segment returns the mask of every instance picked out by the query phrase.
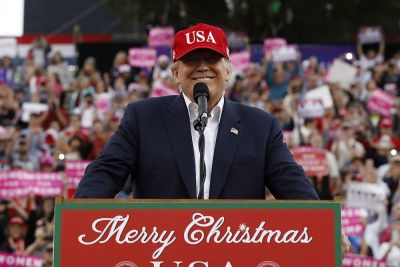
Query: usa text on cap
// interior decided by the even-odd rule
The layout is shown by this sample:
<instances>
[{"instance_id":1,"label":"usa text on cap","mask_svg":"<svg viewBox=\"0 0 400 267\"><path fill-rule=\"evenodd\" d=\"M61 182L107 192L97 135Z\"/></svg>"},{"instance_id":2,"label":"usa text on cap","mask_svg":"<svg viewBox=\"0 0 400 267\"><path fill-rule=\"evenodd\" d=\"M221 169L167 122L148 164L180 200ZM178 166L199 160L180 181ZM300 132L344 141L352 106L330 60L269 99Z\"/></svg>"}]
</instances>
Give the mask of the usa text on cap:
<instances>
[{"instance_id":1,"label":"usa text on cap","mask_svg":"<svg viewBox=\"0 0 400 267\"><path fill-rule=\"evenodd\" d=\"M187 29L178 32L175 36L173 44L172 51L173 61L175 62L188 53L197 49L209 49L214 51L218 53L227 58L229 58L229 50L227 44L227 39L223 30L220 28L206 24L202 23Z\"/></svg>"}]
</instances>

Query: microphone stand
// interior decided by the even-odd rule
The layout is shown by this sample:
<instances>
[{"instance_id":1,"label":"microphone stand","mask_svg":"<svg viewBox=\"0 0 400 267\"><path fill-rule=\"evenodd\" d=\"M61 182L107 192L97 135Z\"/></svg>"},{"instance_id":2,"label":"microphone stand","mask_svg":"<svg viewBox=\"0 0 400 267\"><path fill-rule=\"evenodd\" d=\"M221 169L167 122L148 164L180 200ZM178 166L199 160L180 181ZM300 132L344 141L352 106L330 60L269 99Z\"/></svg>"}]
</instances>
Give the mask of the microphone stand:
<instances>
[{"instance_id":1,"label":"microphone stand","mask_svg":"<svg viewBox=\"0 0 400 267\"><path fill-rule=\"evenodd\" d=\"M197 196L197 199L204 199L204 187L206 175L206 167L204 159L205 142L204 131L207 124L208 117L206 112L202 114L199 114L198 118L193 122L194 129L199 132L199 139L198 144L200 155L200 185L199 192Z\"/></svg>"}]
</instances>

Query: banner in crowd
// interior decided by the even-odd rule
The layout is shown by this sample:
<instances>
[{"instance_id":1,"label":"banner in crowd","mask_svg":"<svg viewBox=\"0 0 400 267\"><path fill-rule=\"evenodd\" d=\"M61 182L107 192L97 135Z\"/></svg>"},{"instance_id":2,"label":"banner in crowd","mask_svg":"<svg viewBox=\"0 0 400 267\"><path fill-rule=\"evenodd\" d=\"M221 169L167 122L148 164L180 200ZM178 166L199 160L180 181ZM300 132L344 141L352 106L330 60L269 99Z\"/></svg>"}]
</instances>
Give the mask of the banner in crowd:
<instances>
[{"instance_id":1,"label":"banner in crowd","mask_svg":"<svg viewBox=\"0 0 400 267\"><path fill-rule=\"evenodd\" d=\"M289 144L291 138L293 138L293 133L294 135L293 131L285 131L281 132L283 133L283 142L287 144Z\"/></svg>"},{"instance_id":2,"label":"banner in crowd","mask_svg":"<svg viewBox=\"0 0 400 267\"><path fill-rule=\"evenodd\" d=\"M105 113L110 110L111 106L111 104L112 94L107 92L108 93L100 93L95 95L95 103L98 111L101 118L103 118Z\"/></svg>"},{"instance_id":3,"label":"banner in crowd","mask_svg":"<svg viewBox=\"0 0 400 267\"><path fill-rule=\"evenodd\" d=\"M239 71L243 71L247 69L250 63L250 52L248 51L241 51L243 52L232 53L230 56L230 60L233 66L233 69Z\"/></svg>"},{"instance_id":4,"label":"banner in crowd","mask_svg":"<svg viewBox=\"0 0 400 267\"><path fill-rule=\"evenodd\" d=\"M349 89L352 84L354 83L356 76L357 72L357 68L339 59L335 59L328 71L327 80L328 82L337 84L341 87L345 89Z\"/></svg>"},{"instance_id":5,"label":"banner in crowd","mask_svg":"<svg viewBox=\"0 0 400 267\"><path fill-rule=\"evenodd\" d=\"M16 38L0 38L0 58L5 56L9 56L11 58L15 58L17 55L17 42Z\"/></svg>"},{"instance_id":6,"label":"banner in crowd","mask_svg":"<svg viewBox=\"0 0 400 267\"><path fill-rule=\"evenodd\" d=\"M343 259L342 267L385 267L387 266L385 262L381 260L374 259L373 257L369 257L361 255L353 254L349 253L348 255L347 253Z\"/></svg>"},{"instance_id":7,"label":"banner in crowd","mask_svg":"<svg viewBox=\"0 0 400 267\"><path fill-rule=\"evenodd\" d=\"M38 103L24 102L22 105L22 113L21 120L24 122L28 122L31 114L39 114L48 110L49 108L47 104Z\"/></svg>"},{"instance_id":8,"label":"banner in crowd","mask_svg":"<svg viewBox=\"0 0 400 267\"><path fill-rule=\"evenodd\" d=\"M359 182L352 182L348 184L346 199L346 206L350 207L354 207L363 208L379 212L385 210L385 200L386 198L385 189L378 184Z\"/></svg>"},{"instance_id":9,"label":"banner in crowd","mask_svg":"<svg viewBox=\"0 0 400 267\"><path fill-rule=\"evenodd\" d=\"M363 44L378 43L382 40L383 36L383 32L381 27L361 27L359 31L358 38L360 43Z\"/></svg>"},{"instance_id":10,"label":"banner in crowd","mask_svg":"<svg viewBox=\"0 0 400 267\"><path fill-rule=\"evenodd\" d=\"M65 164L65 174L67 177L68 184L68 188L77 188L81 179L84 174L86 167L92 162L90 161L75 161L67 160Z\"/></svg>"},{"instance_id":11,"label":"banner in crowd","mask_svg":"<svg viewBox=\"0 0 400 267\"><path fill-rule=\"evenodd\" d=\"M304 118L319 118L324 116L325 110L322 99L309 99L305 98L303 99L298 99L297 102L297 109L299 117Z\"/></svg>"},{"instance_id":12,"label":"banner in crowd","mask_svg":"<svg viewBox=\"0 0 400 267\"><path fill-rule=\"evenodd\" d=\"M127 201L123 202L108 201L100 203L74 200L55 204L54 266L105 266L198 267L202 266L241 267L257 267L264 266L283 267L287 266L306 267L310 266L341 267L340 203L302 202L268 202L264 201L242 202L223 201L215 202L170 202L166 201L144 202ZM108 255L100 258L99 255Z\"/></svg>"},{"instance_id":13,"label":"banner in crowd","mask_svg":"<svg viewBox=\"0 0 400 267\"><path fill-rule=\"evenodd\" d=\"M151 92L150 98L151 97L157 97L173 95L178 95L179 93L171 88L167 86L161 82L160 81L156 81L153 86L154 86Z\"/></svg>"},{"instance_id":14,"label":"banner in crowd","mask_svg":"<svg viewBox=\"0 0 400 267\"><path fill-rule=\"evenodd\" d=\"M0 267L2 266L13 267L42 267L42 264L43 260L41 257L31 256L19 255L0 251Z\"/></svg>"},{"instance_id":15,"label":"banner in crowd","mask_svg":"<svg viewBox=\"0 0 400 267\"><path fill-rule=\"evenodd\" d=\"M243 32L229 32L227 36L228 44L228 45L231 50L235 50L237 51L242 49L245 48L248 42L248 36Z\"/></svg>"},{"instance_id":16,"label":"banner in crowd","mask_svg":"<svg viewBox=\"0 0 400 267\"><path fill-rule=\"evenodd\" d=\"M396 99L395 97L380 89L375 89L372 93L367 104L368 109L373 112L381 115L385 117L390 117L392 109L395 103Z\"/></svg>"},{"instance_id":17,"label":"banner in crowd","mask_svg":"<svg viewBox=\"0 0 400 267\"><path fill-rule=\"evenodd\" d=\"M57 172L32 172L21 170L9 170L5 171L0 171L0 199L10 199L24 197L28 197L30 193L41 196L52 197L56 196L63 195L63 178L61 174Z\"/></svg>"},{"instance_id":18,"label":"banner in crowd","mask_svg":"<svg viewBox=\"0 0 400 267\"><path fill-rule=\"evenodd\" d=\"M172 46L174 35L175 32L173 27L172 26L168 26L166 27L155 27L150 30L148 39L150 48L151 47L170 46Z\"/></svg>"},{"instance_id":19,"label":"banner in crowd","mask_svg":"<svg viewBox=\"0 0 400 267\"><path fill-rule=\"evenodd\" d=\"M311 99L322 100L322 101L324 108L329 108L333 107L333 99L328 86L324 85L319 87L318 87L308 91L305 95L305 99Z\"/></svg>"},{"instance_id":20,"label":"banner in crowd","mask_svg":"<svg viewBox=\"0 0 400 267\"><path fill-rule=\"evenodd\" d=\"M365 218L363 213L364 210L360 208L342 207L341 212L341 218L342 232L348 236L362 235L364 233L365 229L365 225L363 222L364 218Z\"/></svg>"},{"instance_id":21,"label":"banner in crowd","mask_svg":"<svg viewBox=\"0 0 400 267\"><path fill-rule=\"evenodd\" d=\"M305 146L297 147L292 150L295 161L302 166L308 176L314 176L321 177L329 174L329 167L327 163L327 159L325 151L313 147Z\"/></svg>"},{"instance_id":22,"label":"banner in crowd","mask_svg":"<svg viewBox=\"0 0 400 267\"><path fill-rule=\"evenodd\" d=\"M129 64L134 67L151 67L155 66L157 58L157 53L155 49L151 48L133 48L129 49Z\"/></svg>"},{"instance_id":23,"label":"banner in crowd","mask_svg":"<svg viewBox=\"0 0 400 267\"><path fill-rule=\"evenodd\" d=\"M277 62L296 61L298 58L298 51L296 46L294 45L289 45L285 46L279 47L273 49L272 52L272 60L273 62Z\"/></svg>"},{"instance_id":24,"label":"banner in crowd","mask_svg":"<svg viewBox=\"0 0 400 267\"><path fill-rule=\"evenodd\" d=\"M286 39L277 37L275 38L265 38L264 41L264 51L265 55L267 55L271 53L273 49L283 47L287 45L287 43Z\"/></svg>"}]
</instances>

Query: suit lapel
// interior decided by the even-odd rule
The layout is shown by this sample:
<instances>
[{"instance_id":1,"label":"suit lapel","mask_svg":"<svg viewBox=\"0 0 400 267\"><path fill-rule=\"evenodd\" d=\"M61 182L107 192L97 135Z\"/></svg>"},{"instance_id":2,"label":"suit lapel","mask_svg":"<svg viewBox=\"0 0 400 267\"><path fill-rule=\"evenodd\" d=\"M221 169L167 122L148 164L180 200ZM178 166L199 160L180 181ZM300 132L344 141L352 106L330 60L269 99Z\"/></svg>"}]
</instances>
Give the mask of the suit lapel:
<instances>
[{"instance_id":1,"label":"suit lapel","mask_svg":"<svg viewBox=\"0 0 400 267\"><path fill-rule=\"evenodd\" d=\"M213 160L210 190L210 199L218 198L222 190L227 178L242 131L242 126L240 123L240 119L235 109L233 104L226 100L225 102L218 131Z\"/></svg>"},{"instance_id":2,"label":"suit lapel","mask_svg":"<svg viewBox=\"0 0 400 267\"><path fill-rule=\"evenodd\" d=\"M190 198L196 198L196 185L194 155L193 147L190 129L190 124L188 111L181 93L171 104L168 109L168 113L165 114L165 119L173 150L178 168L182 177Z\"/></svg>"}]
</instances>

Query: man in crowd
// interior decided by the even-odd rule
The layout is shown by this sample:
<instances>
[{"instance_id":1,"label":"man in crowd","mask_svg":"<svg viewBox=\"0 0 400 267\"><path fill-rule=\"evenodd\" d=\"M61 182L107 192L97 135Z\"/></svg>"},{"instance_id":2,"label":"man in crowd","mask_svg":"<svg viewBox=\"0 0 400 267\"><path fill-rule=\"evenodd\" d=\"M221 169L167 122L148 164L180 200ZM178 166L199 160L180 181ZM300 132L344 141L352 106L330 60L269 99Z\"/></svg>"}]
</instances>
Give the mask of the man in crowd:
<instances>
[{"instance_id":1,"label":"man in crowd","mask_svg":"<svg viewBox=\"0 0 400 267\"><path fill-rule=\"evenodd\" d=\"M288 149L282 141L282 133L277 119L262 111L225 100L223 94L232 72L226 37L223 31L219 28L205 24L200 24L176 33L173 45L173 63L172 68L173 76L181 90L181 95L148 99L128 105L120 126L103 150L98 159L89 165L77 190L76 198L113 198L122 188L130 173L136 184L134 196L138 198L195 198L199 195L206 199L224 198L237 199L265 199L265 186L277 199L318 199L316 192L306 177L302 168L295 163ZM205 171L204 194L200 194L200 153L198 147L199 134L193 127L193 123L198 116L198 108L193 95L193 87L200 82L205 83L209 89L208 112L208 124L204 131L205 141Z\"/></svg>"}]
</instances>

